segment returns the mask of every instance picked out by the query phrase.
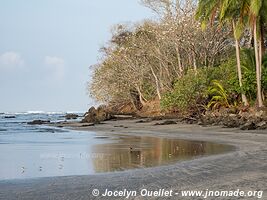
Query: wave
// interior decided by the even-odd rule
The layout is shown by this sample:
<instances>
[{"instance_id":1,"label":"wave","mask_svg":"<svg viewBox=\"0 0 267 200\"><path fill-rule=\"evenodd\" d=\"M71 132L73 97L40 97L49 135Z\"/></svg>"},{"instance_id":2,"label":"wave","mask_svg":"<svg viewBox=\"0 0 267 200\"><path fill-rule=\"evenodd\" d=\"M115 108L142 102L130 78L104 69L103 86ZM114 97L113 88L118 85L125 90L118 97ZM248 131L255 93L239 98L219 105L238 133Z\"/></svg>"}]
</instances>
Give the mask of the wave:
<instances>
[{"instance_id":1,"label":"wave","mask_svg":"<svg viewBox=\"0 0 267 200\"><path fill-rule=\"evenodd\" d=\"M80 114L85 112L83 111L28 111L24 112L12 112L0 113L0 114L7 115L33 115L42 114L51 115L60 114L62 115L71 113Z\"/></svg>"},{"instance_id":2,"label":"wave","mask_svg":"<svg viewBox=\"0 0 267 200\"><path fill-rule=\"evenodd\" d=\"M47 115L52 114L65 114L68 112L54 111L50 112L42 111L28 111L24 112L8 112L4 114L11 115L26 115L41 114L49 114Z\"/></svg>"}]
</instances>

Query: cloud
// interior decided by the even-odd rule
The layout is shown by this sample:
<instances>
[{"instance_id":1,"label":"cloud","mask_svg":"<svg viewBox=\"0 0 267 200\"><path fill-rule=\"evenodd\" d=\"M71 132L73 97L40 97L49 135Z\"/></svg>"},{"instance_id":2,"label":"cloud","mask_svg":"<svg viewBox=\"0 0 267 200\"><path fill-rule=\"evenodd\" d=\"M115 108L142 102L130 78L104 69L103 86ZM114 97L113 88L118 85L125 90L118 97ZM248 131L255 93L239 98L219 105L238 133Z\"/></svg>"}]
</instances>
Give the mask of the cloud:
<instances>
[{"instance_id":1,"label":"cloud","mask_svg":"<svg viewBox=\"0 0 267 200\"><path fill-rule=\"evenodd\" d=\"M58 79L62 79L64 77L65 73L65 63L64 59L60 58L61 57L51 56L46 56L44 61L46 66L49 71L49 72L53 74L54 78Z\"/></svg>"},{"instance_id":2,"label":"cloud","mask_svg":"<svg viewBox=\"0 0 267 200\"><path fill-rule=\"evenodd\" d=\"M64 59L58 57L52 56L46 56L45 59L45 63L48 65L58 66L56 67L60 66L64 66L65 64Z\"/></svg>"},{"instance_id":3,"label":"cloud","mask_svg":"<svg viewBox=\"0 0 267 200\"><path fill-rule=\"evenodd\" d=\"M13 68L20 67L24 65L24 61L19 53L10 51L11 52L6 52L0 55L0 68Z\"/></svg>"}]
</instances>

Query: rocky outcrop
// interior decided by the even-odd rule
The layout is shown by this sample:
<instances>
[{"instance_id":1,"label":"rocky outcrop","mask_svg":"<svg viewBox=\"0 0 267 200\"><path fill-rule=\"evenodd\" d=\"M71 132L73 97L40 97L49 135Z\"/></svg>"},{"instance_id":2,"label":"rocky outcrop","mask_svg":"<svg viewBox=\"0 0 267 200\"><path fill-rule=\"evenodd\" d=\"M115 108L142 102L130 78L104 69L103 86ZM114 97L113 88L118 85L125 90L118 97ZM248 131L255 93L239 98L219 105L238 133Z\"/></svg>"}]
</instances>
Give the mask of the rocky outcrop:
<instances>
[{"instance_id":1,"label":"rocky outcrop","mask_svg":"<svg viewBox=\"0 0 267 200\"><path fill-rule=\"evenodd\" d=\"M100 121L104 121L109 120L113 118L113 115L111 114L106 106L100 106L96 109L95 107L91 107L84 115L84 118L82 119L82 123L94 123L96 124L102 122Z\"/></svg>"},{"instance_id":2,"label":"rocky outcrop","mask_svg":"<svg viewBox=\"0 0 267 200\"><path fill-rule=\"evenodd\" d=\"M262 110L258 111L251 110L245 111L247 112L239 111L238 113L234 112L234 114L230 109L226 109L222 112L223 111L206 111L205 115L202 116L198 123L198 124L203 125L217 125L230 128L239 128L242 130L253 130L258 129L262 130L267 129L267 111Z\"/></svg>"},{"instance_id":3,"label":"rocky outcrop","mask_svg":"<svg viewBox=\"0 0 267 200\"><path fill-rule=\"evenodd\" d=\"M68 113L70 114L66 114L65 117L67 120L74 119L76 119L80 116L78 114Z\"/></svg>"}]
</instances>

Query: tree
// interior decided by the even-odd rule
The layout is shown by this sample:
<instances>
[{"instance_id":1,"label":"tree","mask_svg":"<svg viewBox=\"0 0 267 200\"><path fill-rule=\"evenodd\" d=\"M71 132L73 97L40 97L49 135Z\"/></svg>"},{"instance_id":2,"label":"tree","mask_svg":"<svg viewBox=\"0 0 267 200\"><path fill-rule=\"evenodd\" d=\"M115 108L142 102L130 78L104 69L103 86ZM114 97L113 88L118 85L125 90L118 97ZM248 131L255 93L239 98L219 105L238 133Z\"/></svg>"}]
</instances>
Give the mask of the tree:
<instances>
[{"instance_id":1,"label":"tree","mask_svg":"<svg viewBox=\"0 0 267 200\"><path fill-rule=\"evenodd\" d=\"M262 52L264 52L263 47L264 46L262 40L263 40L262 35L263 37L263 25L264 21L266 18L266 10L267 6L266 5L266 1L262 0L250 0L250 15L251 29L253 30L254 46L255 53L256 67L257 90L257 97L258 105L259 107L263 107L263 102L261 84L261 78L262 72L261 74L262 60Z\"/></svg>"},{"instance_id":2,"label":"tree","mask_svg":"<svg viewBox=\"0 0 267 200\"><path fill-rule=\"evenodd\" d=\"M242 27L240 26L237 27L237 21L241 26L242 18L241 16L244 14L242 12L246 6L247 6L246 1L230 0L200 0L198 6L196 14L196 18L200 20L204 26L204 28L209 20L212 24L215 22L223 23L228 22L230 21L232 25L234 34L235 42L236 53L237 67L239 81L239 85L241 89L242 101L244 105L248 105L248 102L246 97L242 89L243 84L242 83L242 73L241 69L239 39L240 35L237 33L241 31L238 29Z\"/></svg>"},{"instance_id":3,"label":"tree","mask_svg":"<svg viewBox=\"0 0 267 200\"><path fill-rule=\"evenodd\" d=\"M92 96L98 100L114 104L122 102L131 102L134 106L138 100L138 104L145 105L151 101L161 101L165 94L174 90L174 86L176 82L181 81L183 77L193 70L195 75L202 70L199 68L212 67L218 65L226 56L231 45L229 34L232 32L226 28L219 30L216 26L210 27L203 31L199 22L195 20L194 16L195 8L192 4L181 4L179 0L174 1L164 0L146 0L154 3L159 2L160 7L154 7L156 10L160 8L165 9L159 21L148 20L132 25L127 24L123 25L121 24L114 26L111 40L101 49L102 56L95 68L93 75L93 79L89 87ZM189 76L191 79L196 77ZM194 1L188 0L189 3Z\"/></svg>"}]
</instances>

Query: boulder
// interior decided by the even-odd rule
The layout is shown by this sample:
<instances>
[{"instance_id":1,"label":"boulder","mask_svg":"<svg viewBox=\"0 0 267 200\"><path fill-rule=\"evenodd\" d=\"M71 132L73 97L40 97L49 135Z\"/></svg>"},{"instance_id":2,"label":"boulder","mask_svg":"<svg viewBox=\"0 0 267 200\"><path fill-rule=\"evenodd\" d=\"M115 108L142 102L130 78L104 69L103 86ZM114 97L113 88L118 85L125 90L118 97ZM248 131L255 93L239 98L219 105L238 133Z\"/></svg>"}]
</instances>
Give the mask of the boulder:
<instances>
[{"instance_id":1,"label":"boulder","mask_svg":"<svg viewBox=\"0 0 267 200\"><path fill-rule=\"evenodd\" d=\"M76 119L80 116L78 114L68 113L70 114L66 114L65 117L67 120L74 119Z\"/></svg>"},{"instance_id":2,"label":"boulder","mask_svg":"<svg viewBox=\"0 0 267 200\"><path fill-rule=\"evenodd\" d=\"M43 120L34 120L32 121L27 123L27 124L32 125L38 125L47 124L51 122L48 120L47 121Z\"/></svg>"},{"instance_id":3,"label":"boulder","mask_svg":"<svg viewBox=\"0 0 267 200\"><path fill-rule=\"evenodd\" d=\"M223 122L224 127L233 128L240 127L241 123L240 118L238 115L234 114L228 114L230 115L226 116L222 119L222 124Z\"/></svg>"},{"instance_id":4,"label":"boulder","mask_svg":"<svg viewBox=\"0 0 267 200\"><path fill-rule=\"evenodd\" d=\"M241 130L255 130L257 128L255 123L251 121L246 122L242 127L241 125Z\"/></svg>"},{"instance_id":5,"label":"boulder","mask_svg":"<svg viewBox=\"0 0 267 200\"><path fill-rule=\"evenodd\" d=\"M113 117L108 110L107 107L103 106L100 106L96 109L95 107L91 107L85 114L83 120L82 118L82 123L93 123L98 124L102 121L104 121L112 119Z\"/></svg>"},{"instance_id":6,"label":"boulder","mask_svg":"<svg viewBox=\"0 0 267 200\"><path fill-rule=\"evenodd\" d=\"M263 121L260 122L256 124L257 129L258 129L262 130L267 129L267 122Z\"/></svg>"}]
</instances>

